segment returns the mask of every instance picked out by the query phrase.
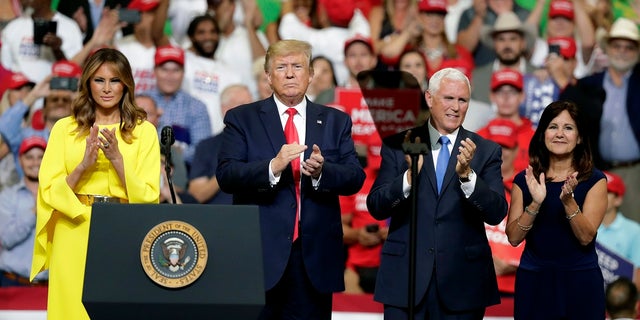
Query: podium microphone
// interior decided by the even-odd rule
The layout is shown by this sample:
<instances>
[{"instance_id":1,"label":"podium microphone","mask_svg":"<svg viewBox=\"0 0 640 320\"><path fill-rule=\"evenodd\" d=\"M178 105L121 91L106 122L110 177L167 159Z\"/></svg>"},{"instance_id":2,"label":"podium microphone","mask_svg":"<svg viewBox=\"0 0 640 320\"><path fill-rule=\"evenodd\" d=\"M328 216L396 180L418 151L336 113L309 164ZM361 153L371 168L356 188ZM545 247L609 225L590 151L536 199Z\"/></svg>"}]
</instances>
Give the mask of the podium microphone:
<instances>
[{"instance_id":1,"label":"podium microphone","mask_svg":"<svg viewBox=\"0 0 640 320\"><path fill-rule=\"evenodd\" d=\"M165 171L167 179L171 193L172 200L175 205L176 202L176 198L171 175L171 162L172 164L171 155L171 147L175 142L175 137L172 126L164 126L161 131L161 137L160 141L161 145L161 151L164 156L165 154Z\"/></svg>"}]
</instances>

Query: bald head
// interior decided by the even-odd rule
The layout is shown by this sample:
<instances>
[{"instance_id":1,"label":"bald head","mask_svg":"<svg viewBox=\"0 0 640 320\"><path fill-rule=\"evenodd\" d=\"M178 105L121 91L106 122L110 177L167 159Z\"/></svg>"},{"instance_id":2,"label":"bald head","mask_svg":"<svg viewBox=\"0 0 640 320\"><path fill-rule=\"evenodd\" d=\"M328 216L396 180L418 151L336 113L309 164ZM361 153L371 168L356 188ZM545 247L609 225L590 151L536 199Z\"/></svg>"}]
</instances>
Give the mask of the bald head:
<instances>
[{"instance_id":1,"label":"bald head","mask_svg":"<svg viewBox=\"0 0 640 320\"><path fill-rule=\"evenodd\" d=\"M223 117L225 116L226 112L236 107L241 105L246 104L253 102L253 98L250 91L246 85L237 84L226 87L221 94L221 112Z\"/></svg>"}]
</instances>

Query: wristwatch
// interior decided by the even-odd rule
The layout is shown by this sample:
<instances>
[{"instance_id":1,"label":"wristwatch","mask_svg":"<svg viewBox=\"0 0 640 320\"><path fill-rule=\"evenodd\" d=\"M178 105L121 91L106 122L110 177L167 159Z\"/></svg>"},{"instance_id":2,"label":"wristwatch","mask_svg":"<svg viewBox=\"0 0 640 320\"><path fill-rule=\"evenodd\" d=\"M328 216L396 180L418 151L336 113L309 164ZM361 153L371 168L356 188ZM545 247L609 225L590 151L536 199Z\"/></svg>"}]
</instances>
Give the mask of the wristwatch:
<instances>
[{"instance_id":1,"label":"wristwatch","mask_svg":"<svg viewBox=\"0 0 640 320\"><path fill-rule=\"evenodd\" d=\"M470 182L471 180L472 175L475 175L475 173L472 169L469 174L465 177L459 176L459 180L461 183Z\"/></svg>"}]
</instances>

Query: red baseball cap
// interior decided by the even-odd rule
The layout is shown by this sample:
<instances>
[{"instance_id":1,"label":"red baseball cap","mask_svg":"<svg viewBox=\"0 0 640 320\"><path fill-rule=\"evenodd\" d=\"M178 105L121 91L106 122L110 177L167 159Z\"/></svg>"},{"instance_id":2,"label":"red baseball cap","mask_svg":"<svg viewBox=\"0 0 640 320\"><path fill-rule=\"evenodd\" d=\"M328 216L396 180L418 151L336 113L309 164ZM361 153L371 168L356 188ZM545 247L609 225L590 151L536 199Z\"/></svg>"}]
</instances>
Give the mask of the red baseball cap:
<instances>
[{"instance_id":1,"label":"red baseball cap","mask_svg":"<svg viewBox=\"0 0 640 320\"><path fill-rule=\"evenodd\" d=\"M157 0L132 0L127 7L128 9L132 9L141 11L142 12L154 10L159 5L159 1Z\"/></svg>"},{"instance_id":2,"label":"red baseball cap","mask_svg":"<svg viewBox=\"0 0 640 320\"><path fill-rule=\"evenodd\" d=\"M618 196L624 196L625 192L625 187L624 182L621 177L613 173L606 171L604 173L607 179L607 188L608 192L613 193L614 193Z\"/></svg>"},{"instance_id":3,"label":"red baseball cap","mask_svg":"<svg viewBox=\"0 0 640 320\"><path fill-rule=\"evenodd\" d=\"M344 46L344 52L346 55L346 52L351 45L357 42L360 42L366 45L372 53L374 52L373 47L373 43L371 38L362 36L363 35L358 34L358 35L346 40Z\"/></svg>"},{"instance_id":4,"label":"red baseball cap","mask_svg":"<svg viewBox=\"0 0 640 320\"><path fill-rule=\"evenodd\" d=\"M61 60L56 62L52 66L52 75L57 77L74 78L80 78L82 73L81 67L77 64L73 62L66 60Z\"/></svg>"},{"instance_id":5,"label":"red baseball cap","mask_svg":"<svg viewBox=\"0 0 640 320\"><path fill-rule=\"evenodd\" d=\"M483 137L489 140L493 141L506 148L512 149L517 146L517 127L515 123L509 120L505 119L494 119L488 123L485 130L481 130L477 133L482 133Z\"/></svg>"},{"instance_id":6,"label":"red baseball cap","mask_svg":"<svg viewBox=\"0 0 640 320\"><path fill-rule=\"evenodd\" d=\"M490 87L493 92L501 86L506 85L510 85L521 91L523 90L523 77L521 73L517 71L510 69L503 69L493 72L491 79Z\"/></svg>"},{"instance_id":7,"label":"red baseball cap","mask_svg":"<svg viewBox=\"0 0 640 320\"><path fill-rule=\"evenodd\" d=\"M319 0L318 5L323 7L329 19L333 25L340 27L347 27L353 17L356 7L356 1L352 0Z\"/></svg>"},{"instance_id":8,"label":"red baseball cap","mask_svg":"<svg viewBox=\"0 0 640 320\"><path fill-rule=\"evenodd\" d=\"M420 0L418 3L418 8L420 12L436 12L446 14L447 12L447 4L445 0Z\"/></svg>"},{"instance_id":9,"label":"red baseball cap","mask_svg":"<svg viewBox=\"0 0 640 320\"><path fill-rule=\"evenodd\" d=\"M550 3L549 14L550 18L560 17L564 17L570 20L574 20L574 7L572 1L560 0L555 0Z\"/></svg>"},{"instance_id":10,"label":"red baseball cap","mask_svg":"<svg viewBox=\"0 0 640 320\"><path fill-rule=\"evenodd\" d=\"M156 48L155 57L155 66L159 66L167 62L172 61L184 66L184 62L185 58L184 50L178 47L167 45Z\"/></svg>"},{"instance_id":11,"label":"red baseball cap","mask_svg":"<svg viewBox=\"0 0 640 320\"><path fill-rule=\"evenodd\" d=\"M20 73L12 73L9 78L8 80L8 84L7 89L15 90L20 88L26 85L34 86L36 84L35 83L29 80L24 74Z\"/></svg>"},{"instance_id":12,"label":"red baseball cap","mask_svg":"<svg viewBox=\"0 0 640 320\"><path fill-rule=\"evenodd\" d=\"M31 137L24 138L20 145L19 150L18 152L20 156L31 149L35 147L41 148L42 150L46 149L47 143L47 142L43 137L39 136L29 136Z\"/></svg>"},{"instance_id":13,"label":"red baseball cap","mask_svg":"<svg viewBox=\"0 0 640 320\"><path fill-rule=\"evenodd\" d=\"M567 59L571 59L575 58L577 50L576 42L573 38L565 37L555 37L547 39L548 44L555 44L560 46L560 55Z\"/></svg>"}]
</instances>

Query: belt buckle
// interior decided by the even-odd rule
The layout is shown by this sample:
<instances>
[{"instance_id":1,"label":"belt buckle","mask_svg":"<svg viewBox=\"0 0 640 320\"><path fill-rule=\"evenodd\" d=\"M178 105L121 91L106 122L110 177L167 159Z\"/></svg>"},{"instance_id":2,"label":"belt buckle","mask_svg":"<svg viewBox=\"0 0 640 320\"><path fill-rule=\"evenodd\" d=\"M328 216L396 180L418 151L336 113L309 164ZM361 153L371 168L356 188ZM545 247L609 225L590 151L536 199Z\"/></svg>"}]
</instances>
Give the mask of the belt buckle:
<instances>
[{"instance_id":1,"label":"belt buckle","mask_svg":"<svg viewBox=\"0 0 640 320\"><path fill-rule=\"evenodd\" d=\"M93 201L93 203L105 203L112 202L112 197L98 195L94 195L93 197L92 195Z\"/></svg>"}]
</instances>

